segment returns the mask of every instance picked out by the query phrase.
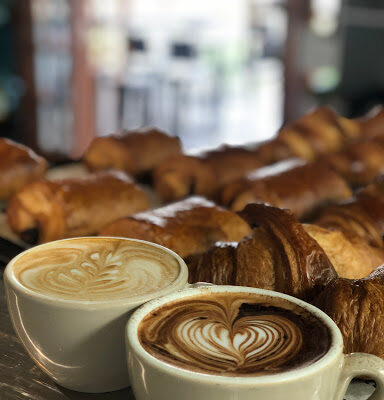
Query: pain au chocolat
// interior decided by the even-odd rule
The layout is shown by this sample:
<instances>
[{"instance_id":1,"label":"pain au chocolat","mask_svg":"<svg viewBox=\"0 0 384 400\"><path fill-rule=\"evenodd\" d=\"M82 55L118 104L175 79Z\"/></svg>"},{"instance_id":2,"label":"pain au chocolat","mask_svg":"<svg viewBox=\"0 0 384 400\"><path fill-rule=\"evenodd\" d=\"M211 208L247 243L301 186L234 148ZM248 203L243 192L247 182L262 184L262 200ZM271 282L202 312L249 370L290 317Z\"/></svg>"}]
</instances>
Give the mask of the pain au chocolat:
<instances>
[{"instance_id":1,"label":"pain au chocolat","mask_svg":"<svg viewBox=\"0 0 384 400\"><path fill-rule=\"evenodd\" d=\"M150 206L145 194L124 172L110 171L75 179L67 179L55 181L39 180L26 185L11 198L6 211L9 224L13 231L26 241L41 243L63 238L96 234L99 229L106 224L120 217L144 210Z\"/></svg>"},{"instance_id":2,"label":"pain au chocolat","mask_svg":"<svg viewBox=\"0 0 384 400\"><path fill-rule=\"evenodd\" d=\"M115 169L124 171L131 175L138 176L148 173L160 162L170 156L181 153L181 144L179 138L170 136L157 128L147 127L138 130L126 131L119 134L105 136L94 139L87 150L84 156L84 160L88 167L93 171L111 169Z\"/></svg>"},{"instance_id":3,"label":"pain au chocolat","mask_svg":"<svg viewBox=\"0 0 384 400\"><path fill-rule=\"evenodd\" d=\"M323 163L308 163L295 159L290 159L274 165L256 170L250 173L245 177L230 183L222 188L220 195L220 203L236 211L241 211L248 203L262 203L271 205L276 207L289 209L300 219L308 219L326 205L338 203L349 199L352 194L351 190L344 179Z\"/></svg>"}]
</instances>

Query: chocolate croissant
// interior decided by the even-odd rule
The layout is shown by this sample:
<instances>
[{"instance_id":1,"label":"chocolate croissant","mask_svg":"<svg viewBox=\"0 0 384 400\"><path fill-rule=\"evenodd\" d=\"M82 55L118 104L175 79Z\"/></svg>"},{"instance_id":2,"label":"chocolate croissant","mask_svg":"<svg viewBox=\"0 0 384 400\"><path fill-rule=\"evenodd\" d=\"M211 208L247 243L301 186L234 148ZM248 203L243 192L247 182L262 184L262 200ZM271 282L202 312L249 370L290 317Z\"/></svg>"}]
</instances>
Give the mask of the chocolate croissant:
<instances>
[{"instance_id":1,"label":"chocolate croissant","mask_svg":"<svg viewBox=\"0 0 384 400\"><path fill-rule=\"evenodd\" d=\"M352 193L345 180L324 163L317 163L307 164L299 161L287 160L275 165L259 169L236 181L230 183L222 188L220 192L220 203L236 211L243 209L247 203L265 203L276 207L289 209L300 219L306 219L311 217L321 208L329 204L342 202L351 197Z\"/></svg>"},{"instance_id":2,"label":"chocolate croissant","mask_svg":"<svg viewBox=\"0 0 384 400\"><path fill-rule=\"evenodd\" d=\"M27 147L4 138L0 138L0 200L5 200L27 183L43 177L48 169L48 164L46 160L35 153Z\"/></svg>"},{"instance_id":3,"label":"chocolate croissant","mask_svg":"<svg viewBox=\"0 0 384 400\"><path fill-rule=\"evenodd\" d=\"M257 152L243 148L225 146L213 151L196 156L179 155L170 158L158 165L153 174L154 187L157 193L164 199L168 201L178 200L189 195L195 194L207 197L213 197L220 186L235 179L240 177L261 165Z\"/></svg>"},{"instance_id":4,"label":"chocolate croissant","mask_svg":"<svg viewBox=\"0 0 384 400\"><path fill-rule=\"evenodd\" d=\"M325 156L324 160L352 186L356 187L368 185L370 183L378 176L384 173L384 136L369 140L362 140L348 145L343 149L338 152Z\"/></svg>"},{"instance_id":5,"label":"chocolate croissant","mask_svg":"<svg viewBox=\"0 0 384 400\"><path fill-rule=\"evenodd\" d=\"M142 239L162 245L176 252L182 257L205 251L214 243L219 240L238 241L250 232L250 227L244 220L234 213L217 206L212 202L200 197L195 196L179 202L157 209L123 218L109 224L100 230L99 234L103 236L115 236Z\"/></svg>"},{"instance_id":6,"label":"chocolate croissant","mask_svg":"<svg viewBox=\"0 0 384 400\"><path fill-rule=\"evenodd\" d=\"M224 243L215 245L207 252L201 255L195 255L186 259L190 274L190 282L210 282L216 284L248 286L278 291L302 298L309 299L322 287L337 276L336 272L324 250L320 246L306 231L303 227L291 213L280 209L263 205L250 204L239 214L254 228L252 234L245 238L237 244L233 243Z\"/></svg>"},{"instance_id":7,"label":"chocolate croissant","mask_svg":"<svg viewBox=\"0 0 384 400\"><path fill-rule=\"evenodd\" d=\"M365 278L356 280L340 278L328 283L314 301L314 304L328 314L335 322L341 331L343 336L345 353L360 352L373 354L384 359L384 337L383 333L384 319L384 266L381 266Z\"/></svg>"},{"instance_id":8,"label":"chocolate croissant","mask_svg":"<svg viewBox=\"0 0 384 400\"><path fill-rule=\"evenodd\" d=\"M6 212L9 224L13 231L19 235L22 239L28 242L37 242L41 243L63 238L91 235L95 234L102 226L116 219L148 208L149 204L144 192L123 172L111 171L93 175L83 178L55 181L39 180L26 185L10 199Z\"/></svg>"},{"instance_id":9,"label":"chocolate croissant","mask_svg":"<svg viewBox=\"0 0 384 400\"><path fill-rule=\"evenodd\" d=\"M155 166L165 159L173 155L181 153L181 144L179 138L175 137L171 137L165 133L155 128L143 128L139 130L126 131L119 134L95 138L84 155L84 161L91 170L98 170L115 169L124 171L132 175L136 176L145 174L152 170Z\"/></svg>"}]
</instances>

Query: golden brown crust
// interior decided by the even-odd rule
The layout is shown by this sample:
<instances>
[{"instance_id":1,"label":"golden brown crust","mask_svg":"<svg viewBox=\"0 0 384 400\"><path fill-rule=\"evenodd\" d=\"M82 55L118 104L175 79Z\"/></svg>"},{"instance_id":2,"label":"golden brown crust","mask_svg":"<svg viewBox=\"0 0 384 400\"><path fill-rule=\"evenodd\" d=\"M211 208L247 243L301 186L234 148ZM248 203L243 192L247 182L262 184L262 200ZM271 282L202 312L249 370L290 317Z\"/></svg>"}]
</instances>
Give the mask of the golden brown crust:
<instances>
[{"instance_id":1,"label":"golden brown crust","mask_svg":"<svg viewBox=\"0 0 384 400\"><path fill-rule=\"evenodd\" d=\"M374 178L384 173L384 142L383 138L377 138L373 140L364 140L350 144L345 148L334 154L327 155L324 159L332 168L347 180L349 184L355 187L367 185L372 182Z\"/></svg>"},{"instance_id":2,"label":"golden brown crust","mask_svg":"<svg viewBox=\"0 0 384 400\"><path fill-rule=\"evenodd\" d=\"M197 156L190 156L182 155L169 158L158 165L153 174L154 187L157 192L164 199L168 201L174 201L190 195L196 194L211 198L215 197L218 188L225 183L242 176L249 171L253 170L261 165L257 152L243 148L224 146L216 150L204 153Z\"/></svg>"},{"instance_id":3,"label":"golden brown crust","mask_svg":"<svg viewBox=\"0 0 384 400\"><path fill-rule=\"evenodd\" d=\"M309 218L321 208L329 204L341 202L349 198L352 194L351 190L343 179L326 165L322 163L311 163L313 164L295 165L288 165L288 169L272 174L264 174L263 169L257 170L246 178L235 181L223 188L220 194L221 202L225 205L236 211L241 210L247 203L262 203L271 205L277 207L291 210L298 218L303 219Z\"/></svg>"},{"instance_id":4,"label":"golden brown crust","mask_svg":"<svg viewBox=\"0 0 384 400\"><path fill-rule=\"evenodd\" d=\"M148 201L143 191L123 172L112 171L89 176L84 178L55 181L41 180L31 183L24 187L11 198L7 208L8 221L14 232L22 236L31 229L38 230L38 239L40 243L68 237L82 236L95 234L103 225L116 219L148 208Z\"/></svg>"},{"instance_id":5,"label":"golden brown crust","mask_svg":"<svg viewBox=\"0 0 384 400\"><path fill-rule=\"evenodd\" d=\"M359 280L354 280L339 278L327 284L319 296L315 299L314 304L328 314L336 323L341 331L344 341L344 352L348 353L355 352L363 352L373 354L384 359L384 335L382 334L384 323L384 267L380 267L367 277Z\"/></svg>"},{"instance_id":6,"label":"golden brown crust","mask_svg":"<svg viewBox=\"0 0 384 400\"><path fill-rule=\"evenodd\" d=\"M27 147L4 138L0 138L0 200L5 200L27 183L43 177L48 169L48 164L46 160L35 153Z\"/></svg>"},{"instance_id":7,"label":"golden brown crust","mask_svg":"<svg viewBox=\"0 0 384 400\"><path fill-rule=\"evenodd\" d=\"M381 248L383 245L382 237L384 234L384 178L380 177L375 182L361 190L352 198L346 203L331 207L325 209L316 221L316 225L331 229L339 230L349 237L357 236L363 239L372 246Z\"/></svg>"},{"instance_id":8,"label":"golden brown crust","mask_svg":"<svg viewBox=\"0 0 384 400\"><path fill-rule=\"evenodd\" d=\"M156 128L149 127L138 130L123 132L119 134L96 138L90 145L84 156L84 161L91 170L97 170L114 169L121 170L133 175L137 175L149 172L160 162L173 155L181 153L181 144L179 138L170 136Z\"/></svg>"},{"instance_id":9,"label":"golden brown crust","mask_svg":"<svg viewBox=\"0 0 384 400\"><path fill-rule=\"evenodd\" d=\"M279 131L279 137L290 149L295 156L308 161L314 161L318 156L339 150L345 143L358 137L360 132L359 125L355 122L339 116L333 111L326 107L319 107L284 127Z\"/></svg>"},{"instance_id":10,"label":"golden brown crust","mask_svg":"<svg viewBox=\"0 0 384 400\"><path fill-rule=\"evenodd\" d=\"M353 279L357 279L365 277L378 267L384 262L384 249L371 246L370 244L360 237L352 235L346 236L342 231L336 230L330 230L314 225L303 225L304 229L312 238L316 240L326 253L337 273L341 277Z\"/></svg>"},{"instance_id":11,"label":"golden brown crust","mask_svg":"<svg viewBox=\"0 0 384 400\"><path fill-rule=\"evenodd\" d=\"M99 233L99 235L128 237L151 241L169 248L183 257L206 250L217 241L223 240L238 241L250 232L248 224L237 215L220 207L209 201L196 196L158 209L133 215L116 221L104 227Z\"/></svg>"},{"instance_id":12,"label":"golden brown crust","mask_svg":"<svg viewBox=\"0 0 384 400\"><path fill-rule=\"evenodd\" d=\"M242 217L255 227L252 234L244 239L237 245L227 245L219 244L203 255L193 257L187 260L190 271L190 282L206 281L216 283L256 287L278 291L306 299L311 298L318 289L338 276L324 251L314 239L306 233L301 224L289 212L268 206L252 204L247 206L241 213Z\"/></svg>"},{"instance_id":13,"label":"golden brown crust","mask_svg":"<svg viewBox=\"0 0 384 400\"><path fill-rule=\"evenodd\" d=\"M200 195L206 197L213 197L217 183L215 177L215 173L211 166L206 163L201 159L197 157L182 155L178 155L169 158L157 166L154 171L153 176L154 188L161 198L167 201L172 201L186 197L193 194Z\"/></svg>"}]
</instances>

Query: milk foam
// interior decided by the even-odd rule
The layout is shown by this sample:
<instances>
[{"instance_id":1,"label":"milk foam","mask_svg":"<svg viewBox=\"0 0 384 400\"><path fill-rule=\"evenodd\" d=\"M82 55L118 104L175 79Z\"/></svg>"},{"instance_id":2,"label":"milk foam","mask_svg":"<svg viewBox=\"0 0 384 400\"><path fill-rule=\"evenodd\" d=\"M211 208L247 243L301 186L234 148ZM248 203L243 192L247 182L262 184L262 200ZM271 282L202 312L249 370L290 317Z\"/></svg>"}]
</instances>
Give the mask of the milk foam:
<instances>
[{"instance_id":1,"label":"milk foam","mask_svg":"<svg viewBox=\"0 0 384 400\"><path fill-rule=\"evenodd\" d=\"M14 274L21 284L34 291L56 298L83 300L113 300L140 296L158 291L168 286L177 279L180 269L178 261L173 257L164 251L146 244L126 241L120 239L82 238L49 244L32 250L19 258L13 265Z\"/></svg>"}]
</instances>

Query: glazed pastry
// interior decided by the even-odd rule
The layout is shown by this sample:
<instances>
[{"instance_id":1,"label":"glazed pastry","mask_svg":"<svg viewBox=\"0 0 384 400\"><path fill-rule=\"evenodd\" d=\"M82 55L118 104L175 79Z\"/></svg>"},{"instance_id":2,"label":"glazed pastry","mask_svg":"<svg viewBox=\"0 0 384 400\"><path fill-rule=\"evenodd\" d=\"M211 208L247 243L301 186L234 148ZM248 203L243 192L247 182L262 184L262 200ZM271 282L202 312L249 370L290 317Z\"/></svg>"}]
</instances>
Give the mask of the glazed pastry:
<instances>
[{"instance_id":1,"label":"glazed pastry","mask_svg":"<svg viewBox=\"0 0 384 400\"><path fill-rule=\"evenodd\" d=\"M27 147L4 138L0 138L0 200L5 200L27 183L43 177L48 169L48 164L46 160L35 153Z\"/></svg>"},{"instance_id":2,"label":"glazed pastry","mask_svg":"<svg viewBox=\"0 0 384 400\"><path fill-rule=\"evenodd\" d=\"M176 252L182 257L205 251L214 243L221 240L239 241L250 232L250 228L246 222L236 214L226 210L203 198L196 196L161 208L120 219L105 226L98 234L105 236L115 236L142 239L162 245Z\"/></svg>"},{"instance_id":3,"label":"glazed pastry","mask_svg":"<svg viewBox=\"0 0 384 400\"><path fill-rule=\"evenodd\" d=\"M361 352L373 354L384 359L384 335L382 334L384 323L384 266L380 267L367 277L362 279L354 280L339 278L327 284L319 296L315 299L314 304L325 312L333 319L340 329L343 336L345 353Z\"/></svg>"},{"instance_id":4,"label":"glazed pastry","mask_svg":"<svg viewBox=\"0 0 384 400\"><path fill-rule=\"evenodd\" d=\"M149 172L158 164L165 159L170 156L181 153L181 144L179 138L169 136L165 133L155 128L142 128L144 129L122 132L121 134L99 137L93 140L84 156L84 159L88 167L92 170L98 170L115 169L124 171L132 175L138 176Z\"/></svg>"},{"instance_id":5,"label":"glazed pastry","mask_svg":"<svg viewBox=\"0 0 384 400\"><path fill-rule=\"evenodd\" d=\"M28 242L37 242L41 243L63 238L91 235L95 234L102 226L116 219L148 208L148 201L144 193L124 172L110 171L82 178L57 181L38 180L25 186L10 199L7 209L8 222L13 231L19 235L22 239Z\"/></svg>"},{"instance_id":6,"label":"glazed pastry","mask_svg":"<svg viewBox=\"0 0 384 400\"><path fill-rule=\"evenodd\" d=\"M245 149L246 148L224 146L216 150L205 153L198 156L190 156L182 155L171 157L160 164L154 171L153 177L155 190L164 199L168 201L176 200L194 194L201 195L207 197L213 197L220 186L242 176L252 170L261 166L257 151Z\"/></svg>"},{"instance_id":7,"label":"glazed pastry","mask_svg":"<svg viewBox=\"0 0 384 400\"><path fill-rule=\"evenodd\" d=\"M346 179L349 184L355 187L364 186L372 182L374 178L384 173L384 136L371 140L364 140L349 144L348 146L336 153L325 156L324 161L328 163L334 170Z\"/></svg>"},{"instance_id":8,"label":"glazed pastry","mask_svg":"<svg viewBox=\"0 0 384 400\"><path fill-rule=\"evenodd\" d=\"M207 252L201 255L196 255L186 259L190 274L190 282L209 282L217 284L248 286L278 291L298 297L308 299L312 297L320 288L338 276L325 252L315 240L305 231L303 227L291 213L280 209L263 205L250 204L239 214L254 228L252 234L245 238L237 244L231 243L222 243L213 247Z\"/></svg>"},{"instance_id":9,"label":"glazed pastry","mask_svg":"<svg viewBox=\"0 0 384 400\"><path fill-rule=\"evenodd\" d=\"M312 216L321 208L329 204L342 202L351 197L352 193L345 181L336 173L323 163L306 164L302 162L293 160L287 160L275 165L259 169L236 181L230 183L223 188L220 193L220 202L235 211L241 210L247 203L263 203L291 210L299 219L306 219Z\"/></svg>"}]
</instances>

